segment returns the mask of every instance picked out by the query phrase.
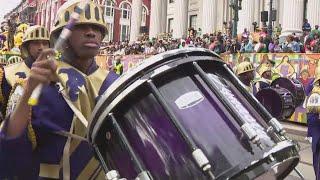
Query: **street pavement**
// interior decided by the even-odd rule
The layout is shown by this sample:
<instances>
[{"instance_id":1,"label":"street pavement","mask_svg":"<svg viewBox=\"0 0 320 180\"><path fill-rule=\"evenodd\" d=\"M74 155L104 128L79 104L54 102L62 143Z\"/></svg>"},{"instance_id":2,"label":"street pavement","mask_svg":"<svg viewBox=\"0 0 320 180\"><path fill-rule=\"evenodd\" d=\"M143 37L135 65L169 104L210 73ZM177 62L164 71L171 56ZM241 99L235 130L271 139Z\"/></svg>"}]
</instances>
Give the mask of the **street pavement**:
<instances>
[{"instance_id":1,"label":"street pavement","mask_svg":"<svg viewBox=\"0 0 320 180\"><path fill-rule=\"evenodd\" d=\"M305 138L307 134L307 127L305 126L300 125L292 123L283 122L282 124L283 124L287 132L288 136L295 140L299 143L301 148L300 151L300 161L297 167L296 167L303 175L306 180L315 180L314 169L313 171L312 160L312 156L311 143L306 140ZM301 179L296 172L293 171L285 180L297 180Z\"/></svg>"}]
</instances>

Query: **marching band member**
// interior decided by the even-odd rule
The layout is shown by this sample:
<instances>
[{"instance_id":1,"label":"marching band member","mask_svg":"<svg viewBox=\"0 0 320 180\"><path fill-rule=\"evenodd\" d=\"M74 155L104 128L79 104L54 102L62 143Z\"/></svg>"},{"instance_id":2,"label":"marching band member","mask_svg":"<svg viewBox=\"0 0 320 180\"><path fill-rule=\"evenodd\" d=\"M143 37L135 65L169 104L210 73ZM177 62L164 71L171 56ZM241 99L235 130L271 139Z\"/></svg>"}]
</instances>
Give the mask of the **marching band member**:
<instances>
[{"instance_id":1,"label":"marching band member","mask_svg":"<svg viewBox=\"0 0 320 180\"><path fill-rule=\"evenodd\" d=\"M316 107L311 107L307 105L307 111L308 111L307 115L308 137L311 137L312 141L311 140L312 145L313 159L313 165L316 177L316 179L320 179L320 165L319 167L320 160L320 143L319 145L320 139L320 106ZM310 84L306 89L306 94L310 94L309 98L312 94L318 94L319 96L317 97L320 97L320 74L317 73L316 77L313 83ZM320 102L320 98L316 100ZM308 97L307 100L309 99Z\"/></svg>"},{"instance_id":2,"label":"marching band member","mask_svg":"<svg viewBox=\"0 0 320 180\"><path fill-rule=\"evenodd\" d=\"M36 25L38 26L33 26L28 29L25 33L21 46L22 53L22 57L24 61L13 64L10 64L4 67L4 69L0 69L0 76L1 92L0 96L1 112L5 113L6 109L5 104L8 100L12 87L14 87L16 83L22 82L21 79L25 79L29 76L31 67L33 63L38 57L43 50L49 48L49 34L48 30L44 27Z\"/></svg>"},{"instance_id":3,"label":"marching band member","mask_svg":"<svg viewBox=\"0 0 320 180\"><path fill-rule=\"evenodd\" d=\"M24 23L23 23L19 25L17 29L16 35L14 37L14 43L15 47L16 47L20 48L23 42L23 40L24 34L28 27L28 25Z\"/></svg>"},{"instance_id":4,"label":"marching band member","mask_svg":"<svg viewBox=\"0 0 320 180\"><path fill-rule=\"evenodd\" d=\"M248 92L255 94L256 93L255 89L253 85L254 75L254 68L252 64L252 63L246 61L239 63L236 69L236 73L240 80L245 86Z\"/></svg>"},{"instance_id":5,"label":"marching band member","mask_svg":"<svg viewBox=\"0 0 320 180\"><path fill-rule=\"evenodd\" d=\"M261 66L258 73L259 73L261 77L257 81L254 85L257 91L257 92L261 90L262 89L270 87L270 85L272 81L272 70L270 66L264 65L262 66Z\"/></svg>"},{"instance_id":6,"label":"marching band member","mask_svg":"<svg viewBox=\"0 0 320 180\"><path fill-rule=\"evenodd\" d=\"M0 179L6 178L29 179L104 179L104 174L98 162L95 158L92 146L85 140L86 132L87 120L91 114L97 100L107 88L118 76L101 69L97 65L94 58L98 53L99 47L106 32L106 25L104 19L103 10L97 5L90 1L89 6L80 16L79 22L77 21L70 37L65 43L61 61L48 60L56 53L52 49L44 50L32 65L29 76L23 86L23 93L19 99L15 109L2 125L0 133ZM55 43L63 28L67 23L70 16L80 5L80 0L74 1L67 1L59 10L57 14L57 20L50 35L51 42ZM32 92L40 83L43 84L42 93L37 106L28 106L28 100ZM59 84L53 83L59 79Z\"/></svg>"}]
</instances>

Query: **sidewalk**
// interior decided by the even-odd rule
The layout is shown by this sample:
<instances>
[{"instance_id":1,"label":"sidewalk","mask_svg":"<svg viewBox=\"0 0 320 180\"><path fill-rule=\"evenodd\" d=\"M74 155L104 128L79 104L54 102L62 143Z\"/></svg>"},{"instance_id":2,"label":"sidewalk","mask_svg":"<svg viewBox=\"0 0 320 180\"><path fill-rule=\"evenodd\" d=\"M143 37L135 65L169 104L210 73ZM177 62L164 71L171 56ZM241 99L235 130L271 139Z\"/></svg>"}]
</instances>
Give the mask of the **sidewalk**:
<instances>
[{"instance_id":1,"label":"sidewalk","mask_svg":"<svg viewBox=\"0 0 320 180\"><path fill-rule=\"evenodd\" d=\"M288 134L298 135L299 136L306 137L307 135L307 126L305 125L301 125L297 123L287 122L285 122L281 121L281 123L285 129Z\"/></svg>"},{"instance_id":2,"label":"sidewalk","mask_svg":"<svg viewBox=\"0 0 320 180\"><path fill-rule=\"evenodd\" d=\"M288 122L281 122L281 123L284 127L289 137L297 141L298 141L299 144L301 148L300 151L300 162L296 168L302 173L306 180L315 180L314 169L313 171L312 160L312 156L311 143L305 140L305 138L307 134L307 127L302 125L297 124ZM296 172L292 171L291 174L284 180L296 180L300 179Z\"/></svg>"}]
</instances>

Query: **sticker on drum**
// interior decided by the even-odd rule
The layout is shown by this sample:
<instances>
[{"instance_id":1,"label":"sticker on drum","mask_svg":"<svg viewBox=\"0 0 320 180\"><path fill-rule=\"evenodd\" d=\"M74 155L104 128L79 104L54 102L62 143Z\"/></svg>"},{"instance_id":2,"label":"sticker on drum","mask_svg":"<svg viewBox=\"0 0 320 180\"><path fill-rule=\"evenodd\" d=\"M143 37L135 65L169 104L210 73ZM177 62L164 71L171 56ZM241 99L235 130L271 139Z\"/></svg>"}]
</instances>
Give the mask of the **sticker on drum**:
<instances>
[{"instance_id":1,"label":"sticker on drum","mask_svg":"<svg viewBox=\"0 0 320 180\"><path fill-rule=\"evenodd\" d=\"M193 91L191 92L185 93L175 100L175 103L179 109L186 109L194 106L198 104L202 101L204 100L204 98L202 94L198 91Z\"/></svg>"}]
</instances>

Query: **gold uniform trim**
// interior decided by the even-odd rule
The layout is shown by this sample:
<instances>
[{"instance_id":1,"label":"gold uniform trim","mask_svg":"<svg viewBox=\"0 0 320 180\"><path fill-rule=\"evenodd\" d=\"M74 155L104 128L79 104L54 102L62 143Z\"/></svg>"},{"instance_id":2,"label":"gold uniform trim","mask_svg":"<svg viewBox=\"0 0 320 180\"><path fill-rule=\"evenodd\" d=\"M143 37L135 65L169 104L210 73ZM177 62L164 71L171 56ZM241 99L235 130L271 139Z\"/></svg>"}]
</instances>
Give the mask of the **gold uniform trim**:
<instances>
[{"instance_id":1,"label":"gold uniform trim","mask_svg":"<svg viewBox=\"0 0 320 180\"><path fill-rule=\"evenodd\" d=\"M40 165L40 169L39 176L44 178L48 178L59 179L59 177L60 165L51 164L41 163Z\"/></svg>"}]
</instances>

